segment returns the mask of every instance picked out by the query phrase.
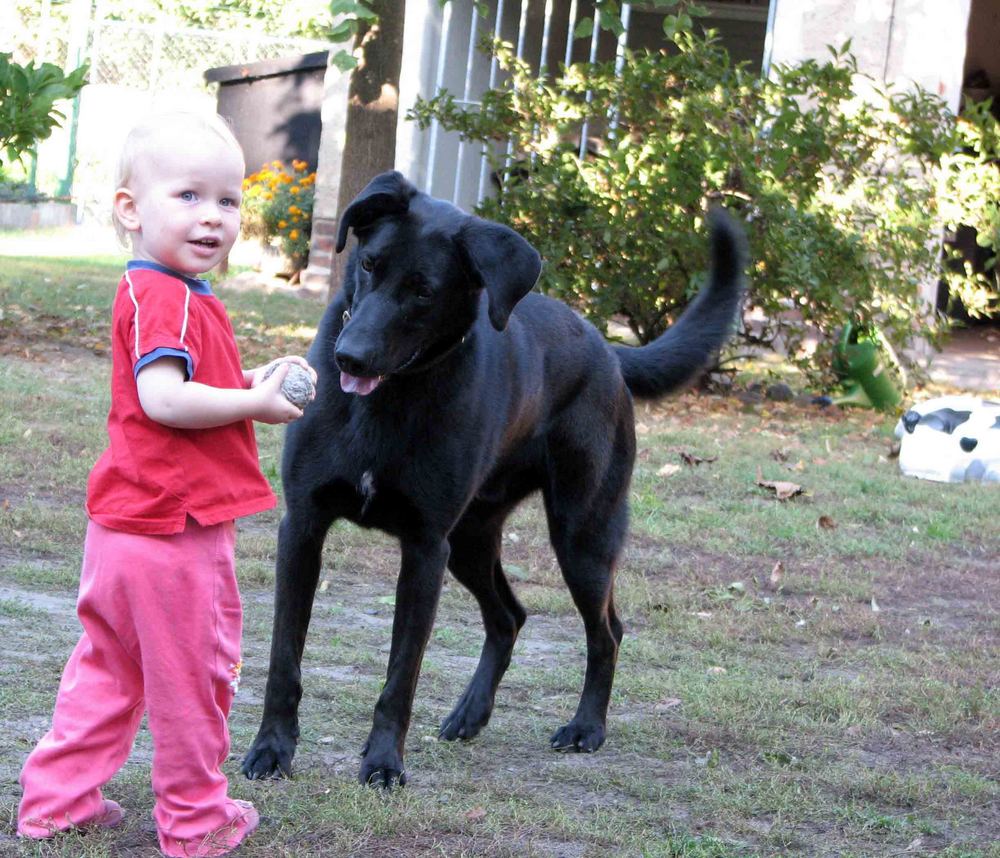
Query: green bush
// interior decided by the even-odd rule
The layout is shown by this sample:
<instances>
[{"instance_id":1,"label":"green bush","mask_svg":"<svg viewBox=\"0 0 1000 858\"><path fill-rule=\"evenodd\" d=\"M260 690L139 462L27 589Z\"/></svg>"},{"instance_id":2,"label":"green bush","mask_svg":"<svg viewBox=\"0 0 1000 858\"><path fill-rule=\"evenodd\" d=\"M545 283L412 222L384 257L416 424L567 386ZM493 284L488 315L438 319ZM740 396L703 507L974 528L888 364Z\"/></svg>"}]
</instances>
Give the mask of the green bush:
<instances>
[{"instance_id":1,"label":"green bush","mask_svg":"<svg viewBox=\"0 0 1000 858\"><path fill-rule=\"evenodd\" d=\"M24 153L34 148L38 141L48 138L56 125L66 117L54 107L57 101L73 98L85 84L86 65L65 76L59 67L45 62L36 68L33 61L24 66L13 61L10 53L0 52L0 158L5 157L8 163L19 160Z\"/></svg>"},{"instance_id":2,"label":"green bush","mask_svg":"<svg viewBox=\"0 0 1000 858\"><path fill-rule=\"evenodd\" d=\"M508 223L531 239L547 261L539 288L576 306L601 327L620 316L643 343L662 333L701 285L708 263L703 223L708 206L718 202L739 213L747 225L752 260L750 301L756 321L740 329L741 344L783 350L816 380L830 380L833 347L845 322L878 327L899 351L921 336L936 342L943 325L920 301L920 284L940 276L940 224L968 222L996 243L1000 178L984 161L996 147L996 122L982 109L957 126L941 101L927 93L871 90L869 98L859 98L852 84L860 78L848 44L825 61L775 68L769 79L733 63L713 33L696 34L676 16L665 24L670 51L631 53L618 74L612 64L576 64L542 80L502 42L491 46L507 76L502 86L485 93L480 111L467 111L447 91L417 103L409 116L425 127L434 119L467 140L485 143L502 186L498 195L481 203L480 214ZM948 276L980 311L991 307L990 282L953 271ZM588 157L578 157L583 124L588 127ZM815 354L805 348L808 336L820 337Z\"/></svg>"}]
</instances>

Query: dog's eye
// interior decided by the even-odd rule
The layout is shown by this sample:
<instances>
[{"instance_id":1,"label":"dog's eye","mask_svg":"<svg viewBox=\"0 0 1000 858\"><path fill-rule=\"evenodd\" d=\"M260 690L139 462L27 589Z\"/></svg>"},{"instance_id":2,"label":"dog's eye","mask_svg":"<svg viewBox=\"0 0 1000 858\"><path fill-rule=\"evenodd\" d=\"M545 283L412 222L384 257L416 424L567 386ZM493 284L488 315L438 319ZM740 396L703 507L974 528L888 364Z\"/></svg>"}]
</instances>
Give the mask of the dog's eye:
<instances>
[{"instance_id":1,"label":"dog's eye","mask_svg":"<svg viewBox=\"0 0 1000 858\"><path fill-rule=\"evenodd\" d=\"M424 280L418 276L410 280L409 287L411 292L419 299L428 299L432 297L432 291Z\"/></svg>"},{"instance_id":2,"label":"dog's eye","mask_svg":"<svg viewBox=\"0 0 1000 858\"><path fill-rule=\"evenodd\" d=\"M363 256L360 263L363 270L367 272L371 272L374 267L374 262L370 256Z\"/></svg>"}]
</instances>

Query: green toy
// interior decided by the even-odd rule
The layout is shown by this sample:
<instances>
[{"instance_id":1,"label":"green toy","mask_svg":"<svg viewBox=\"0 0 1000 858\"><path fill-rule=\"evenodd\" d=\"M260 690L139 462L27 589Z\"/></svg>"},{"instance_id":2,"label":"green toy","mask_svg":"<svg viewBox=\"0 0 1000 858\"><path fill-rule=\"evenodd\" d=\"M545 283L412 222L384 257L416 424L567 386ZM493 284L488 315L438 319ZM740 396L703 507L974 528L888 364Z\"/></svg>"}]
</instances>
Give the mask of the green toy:
<instances>
[{"instance_id":1,"label":"green toy","mask_svg":"<svg viewBox=\"0 0 1000 858\"><path fill-rule=\"evenodd\" d=\"M893 411L898 407L902 397L897 380L905 387L905 377L904 372L890 344L877 329L869 329L850 322L844 329L840 341L835 349L834 370L841 379L845 391L843 395L833 399L833 404L869 407L884 411Z\"/></svg>"}]
</instances>

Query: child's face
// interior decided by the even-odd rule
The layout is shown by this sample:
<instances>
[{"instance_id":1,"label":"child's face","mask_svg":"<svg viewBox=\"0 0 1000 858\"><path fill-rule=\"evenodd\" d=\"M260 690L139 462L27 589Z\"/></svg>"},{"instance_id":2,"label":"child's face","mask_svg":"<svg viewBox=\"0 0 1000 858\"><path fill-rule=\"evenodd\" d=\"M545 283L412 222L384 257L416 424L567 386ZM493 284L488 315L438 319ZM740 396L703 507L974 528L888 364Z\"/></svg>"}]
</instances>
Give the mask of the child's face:
<instances>
[{"instance_id":1,"label":"child's face","mask_svg":"<svg viewBox=\"0 0 1000 858\"><path fill-rule=\"evenodd\" d=\"M136 258L154 261L180 273L194 275L208 271L224 259L235 242L240 227L240 208L244 163L238 151L213 134L202 134L200 140L169 132L151 141L134 167L130 187L119 189L115 201L117 215L132 236L133 252Z\"/></svg>"}]
</instances>

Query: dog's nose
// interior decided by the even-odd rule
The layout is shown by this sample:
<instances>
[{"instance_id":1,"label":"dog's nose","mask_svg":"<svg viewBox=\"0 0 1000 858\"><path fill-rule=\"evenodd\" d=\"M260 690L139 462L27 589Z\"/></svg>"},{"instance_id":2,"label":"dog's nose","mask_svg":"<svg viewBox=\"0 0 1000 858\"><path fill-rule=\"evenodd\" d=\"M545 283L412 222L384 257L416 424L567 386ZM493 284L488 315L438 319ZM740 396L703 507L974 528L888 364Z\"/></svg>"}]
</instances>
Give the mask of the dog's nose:
<instances>
[{"instance_id":1,"label":"dog's nose","mask_svg":"<svg viewBox=\"0 0 1000 858\"><path fill-rule=\"evenodd\" d=\"M339 368L344 372L354 376L363 376L371 374L367 372L367 362L361 357L351 353L350 349L338 345L335 351L335 359Z\"/></svg>"}]
</instances>

